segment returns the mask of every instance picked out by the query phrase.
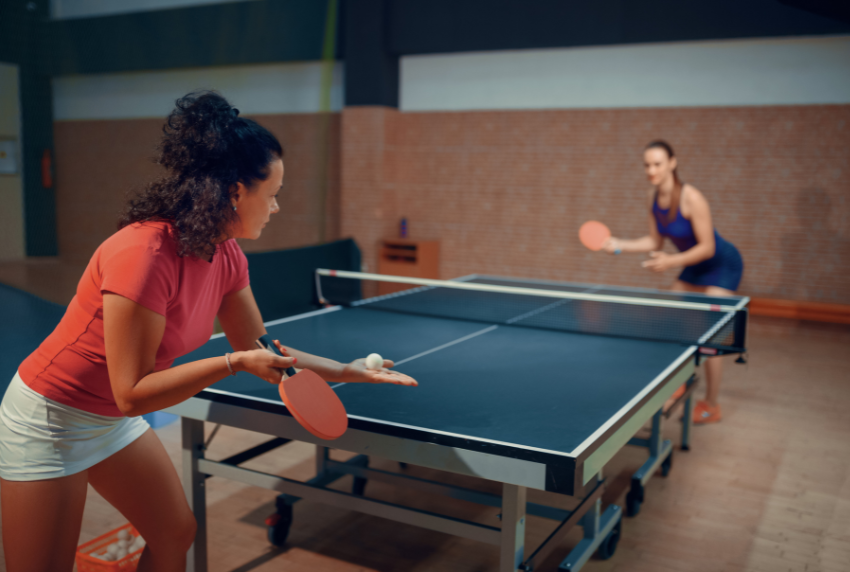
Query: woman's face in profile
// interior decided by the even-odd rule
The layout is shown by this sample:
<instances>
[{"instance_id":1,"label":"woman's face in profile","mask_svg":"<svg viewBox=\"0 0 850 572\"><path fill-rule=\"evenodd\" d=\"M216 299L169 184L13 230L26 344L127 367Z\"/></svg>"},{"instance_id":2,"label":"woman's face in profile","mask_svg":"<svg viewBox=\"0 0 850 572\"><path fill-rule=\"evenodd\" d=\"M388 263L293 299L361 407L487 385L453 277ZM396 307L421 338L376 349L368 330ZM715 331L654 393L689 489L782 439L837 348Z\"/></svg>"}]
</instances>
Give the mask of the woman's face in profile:
<instances>
[{"instance_id":1,"label":"woman's face in profile","mask_svg":"<svg viewBox=\"0 0 850 572\"><path fill-rule=\"evenodd\" d=\"M277 197L282 185L284 173L284 167L281 159L275 159L269 166L269 175L265 180L255 183L250 189L245 187L241 182L238 186L237 195L235 204L237 219L230 234L231 238L246 238L254 240L259 238L271 215L279 212L280 208L277 202Z\"/></svg>"}]
</instances>

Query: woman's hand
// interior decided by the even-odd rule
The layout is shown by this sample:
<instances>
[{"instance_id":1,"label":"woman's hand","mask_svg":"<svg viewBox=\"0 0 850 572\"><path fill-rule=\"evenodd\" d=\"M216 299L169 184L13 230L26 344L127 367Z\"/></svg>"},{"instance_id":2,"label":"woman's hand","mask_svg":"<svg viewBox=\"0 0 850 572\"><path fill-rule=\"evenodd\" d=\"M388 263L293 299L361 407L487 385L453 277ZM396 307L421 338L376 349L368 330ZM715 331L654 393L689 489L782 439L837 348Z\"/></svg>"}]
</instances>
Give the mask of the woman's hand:
<instances>
[{"instance_id":1,"label":"woman's hand","mask_svg":"<svg viewBox=\"0 0 850 572\"><path fill-rule=\"evenodd\" d=\"M677 265L675 257L660 251L654 251L650 253L651 259L642 262L642 266L655 272L663 272Z\"/></svg>"},{"instance_id":2,"label":"woman's hand","mask_svg":"<svg viewBox=\"0 0 850 572\"><path fill-rule=\"evenodd\" d=\"M381 369L367 369L365 363L365 358L360 358L344 366L342 374L337 380L342 382L351 383L387 383L414 387L418 386L418 382L414 379L402 373L388 370L395 364L392 360L385 359Z\"/></svg>"},{"instance_id":3,"label":"woman's hand","mask_svg":"<svg viewBox=\"0 0 850 572\"><path fill-rule=\"evenodd\" d=\"M297 362L296 358L289 356L284 348L276 341L278 348L285 357L279 356L267 350L263 349L236 352L231 354L231 365L235 371L246 371L273 384L278 384L282 381L283 370L293 366Z\"/></svg>"},{"instance_id":4,"label":"woman's hand","mask_svg":"<svg viewBox=\"0 0 850 572\"><path fill-rule=\"evenodd\" d=\"M609 254L619 254L622 250L621 245L619 239L613 237L609 237L603 244L602 249Z\"/></svg>"}]
</instances>

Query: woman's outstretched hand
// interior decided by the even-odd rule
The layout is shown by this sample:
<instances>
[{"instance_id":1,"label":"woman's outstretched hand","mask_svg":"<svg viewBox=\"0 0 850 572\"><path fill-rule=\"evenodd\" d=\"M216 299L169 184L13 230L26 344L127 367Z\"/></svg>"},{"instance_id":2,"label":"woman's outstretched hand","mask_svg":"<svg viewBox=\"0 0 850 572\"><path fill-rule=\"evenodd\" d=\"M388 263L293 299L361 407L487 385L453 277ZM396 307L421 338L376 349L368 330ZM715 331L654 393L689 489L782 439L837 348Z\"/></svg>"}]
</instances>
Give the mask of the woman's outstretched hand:
<instances>
[{"instance_id":1,"label":"woman's outstretched hand","mask_svg":"<svg viewBox=\"0 0 850 572\"><path fill-rule=\"evenodd\" d=\"M383 368L375 369L367 369L365 362L365 358L360 358L344 366L342 376L335 380L348 383L387 383L414 387L418 386L418 382L414 379L404 374L390 370L394 365L393 360L383 359Z\"/></svg>"}]
</instances>

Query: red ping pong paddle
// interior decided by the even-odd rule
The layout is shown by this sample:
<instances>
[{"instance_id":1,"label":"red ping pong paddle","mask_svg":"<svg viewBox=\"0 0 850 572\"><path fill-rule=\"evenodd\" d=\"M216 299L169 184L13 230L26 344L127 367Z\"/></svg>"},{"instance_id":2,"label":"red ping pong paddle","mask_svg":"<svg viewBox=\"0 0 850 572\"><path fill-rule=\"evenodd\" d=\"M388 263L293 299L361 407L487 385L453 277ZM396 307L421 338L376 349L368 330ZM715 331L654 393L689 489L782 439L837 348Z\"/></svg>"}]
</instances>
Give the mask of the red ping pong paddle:
<instances>
[{"instance_id":1,"label":"red ping pong paddle","mask_svg":"<svg viewBox=\"0 0 850 572\"><path fill-rule=\"evenodd\" d=\"M579 238L582 244L591 251L597 251L601 250L606 240L611 237L611 233L607 226L600 222L596 221L587 221L579 228Z\"/></svg>"},{"instance_id":2,"label":"red ping pong paddle","mask_svg":"<svg viewBox=\"0 0 850 572\"><path fill-rule=\"evenodd\" d=\"M325 440L333 440L344 434L348 425L348 418L344 406L338 396L323 379L311 370L304 369L297 373L291 367L284 370L287 376L279 385L279 392L282 400L294 418L313 435ZM262 348L282 356L270 337L266 333L255 342Z\"/></svg>"}]
</instances>

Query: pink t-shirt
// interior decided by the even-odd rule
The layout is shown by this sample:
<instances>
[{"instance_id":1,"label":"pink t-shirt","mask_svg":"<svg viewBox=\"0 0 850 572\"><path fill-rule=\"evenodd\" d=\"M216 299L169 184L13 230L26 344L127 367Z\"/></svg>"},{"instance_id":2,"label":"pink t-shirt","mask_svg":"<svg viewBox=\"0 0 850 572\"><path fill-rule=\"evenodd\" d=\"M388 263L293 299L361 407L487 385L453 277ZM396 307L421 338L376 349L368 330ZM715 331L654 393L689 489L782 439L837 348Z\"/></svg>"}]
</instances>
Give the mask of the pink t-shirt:
<instances>
[{"instance_id":1,"label":"pink t-shirt","mask_svg":"<svg viewBox=\"0 0 850 572\"><path fill-rule=\"evenodd\" d=\"M156 355L155 371L169 368L175 359L203 345L213 332L214 319L225 296L245 288L249 283L247 259L234 239L219 245L210 263L193 256L178 257L172 226L165 222L144 222L124 227L100 245L90 261L78 285L77 292L56 329L19 367L19 375L30 388L47 398L92 413L108 416L122 416L112 392L105 357L103 326L103 292L111 292L130 299L166 318L166 328Z\"/></svg>"}]
</instances>

